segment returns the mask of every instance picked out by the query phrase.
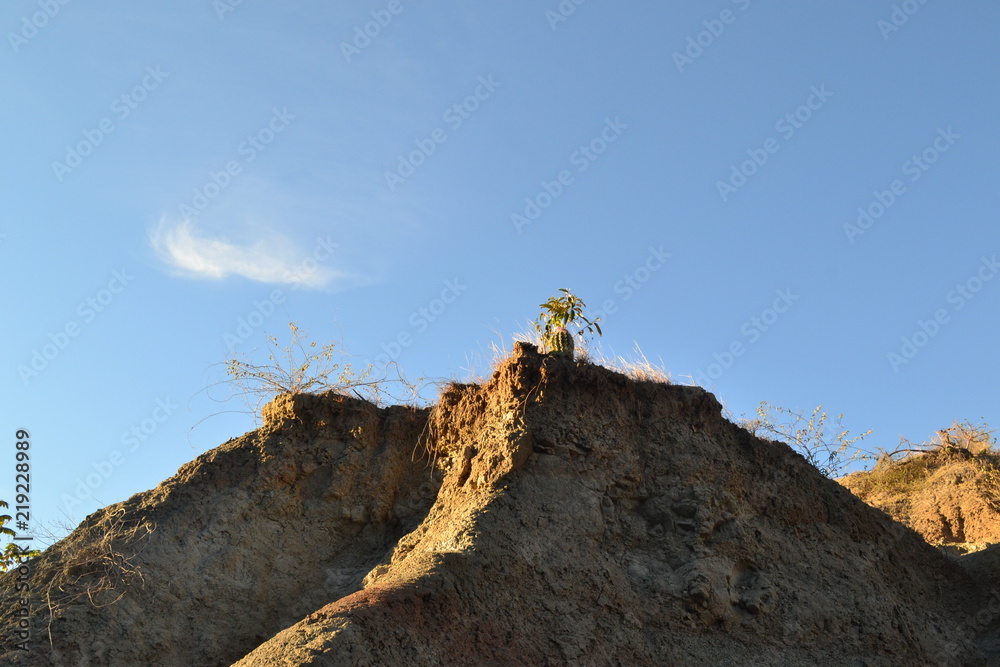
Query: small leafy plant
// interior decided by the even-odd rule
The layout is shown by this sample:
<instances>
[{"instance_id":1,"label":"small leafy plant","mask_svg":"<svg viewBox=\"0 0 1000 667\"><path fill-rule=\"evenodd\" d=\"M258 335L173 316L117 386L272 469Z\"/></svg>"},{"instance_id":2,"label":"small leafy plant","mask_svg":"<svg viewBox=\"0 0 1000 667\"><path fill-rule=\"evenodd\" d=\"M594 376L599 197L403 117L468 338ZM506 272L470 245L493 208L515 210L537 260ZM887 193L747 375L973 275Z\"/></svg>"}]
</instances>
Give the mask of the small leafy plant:
<instances>
[{"instance_id":1,"label":"small leafy plant","mask_svg":"<svg viewBox=\"0 0 1000 667\"><path fill-rule=\"evenodd\" d=\"M9 542L0 553L0 572L5 572L15 567L26 560L38 556L41 552L38 550L23 550L13 542ZM15 537L17 533L4 525L13 519L10 515L0 515L0 536ZM9 506L7 502L0 500L0 508L8 508Z\"/></svg>"},{"instance_id":2,"label":"small leafy plant","mask_svg":"<svg viewBox=\"0 0 1000 667\"><path fill-rule=\"evenodd\" d=\"M571 293L569 289L561 288L562 296L550 297L548 301L539 305L543 309L534 326L540 334L547 351L552 355L573 358L574 352L574 339L567 327L575 324L582 339L585 334L593 332L602 335L601 328L597 322L600 318L591 321L583 315L584 301Z\"/></svg>"}]
</instances>

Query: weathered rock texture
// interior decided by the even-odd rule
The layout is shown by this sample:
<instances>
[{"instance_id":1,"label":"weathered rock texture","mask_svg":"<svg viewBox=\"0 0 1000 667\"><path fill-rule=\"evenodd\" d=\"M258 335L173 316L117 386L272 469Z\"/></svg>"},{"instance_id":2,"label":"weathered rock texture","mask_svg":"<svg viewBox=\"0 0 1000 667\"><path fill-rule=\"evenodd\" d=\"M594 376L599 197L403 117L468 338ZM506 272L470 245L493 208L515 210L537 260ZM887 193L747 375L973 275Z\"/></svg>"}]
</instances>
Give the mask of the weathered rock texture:
<instances>
[{"instance_id":1,"label":"weathered rock texture","mask_svg":"<svg viewBox=\"0 0 1000 667\"><path fill-rule=\"evenodd\" d=\"M57 666L108 665L206 666L229 665L274 634L330 601L357 591L364 576L425 516L440 484L426 464L413 461L414 447L428 414L403 408L380 410L371 404L343 397L302 395L280 398L266 406L264 427L201 455L156 488L90 515L73 533L33 562L31 649L27 654L10 648L17 600L10 589L16 572L0 581L0 626L5 642L0 664Z\"/></svg>"},{"instance_id":2,"label":"weathered rock texture","mask_svg":"<svg viewBox=\"0 0 1000 667\"><path fill-rule=\"evenodd\" d=\"M940 448L878 466L874 470L855 473L837 480L867 503L884 511L893 518L912 528L931 544L975 549L1000 540L1000 456L988 449L974 453L960 448Z\"/></svg>"},{"instance_id":3,"label":"weathered rock texture","mask_svg":"<svg viewBox=\"0 0 1000 667\"><path fill-rule=\"evenodd\" d=\"M13 664L212 665L238 661L237 665L976 665L985 663L994 622L975 625L970 616L988 601L969 574L906 528L823 476L785 445L758 439L724 419L715 397L699 388L634 381L607 369L539 354L522 343L486 384L448 388L430 416L400 409L385 412L346 398L286 397L268 407L266 426L199 459L157 489L90 517L76 533L37 561L36 587L65 572L72 557L94 543L87 533L112 521L156 526L132 561L141 567L144 584L134 583L119 601L99 609L81 598L63 607L53 626L54 648L37 644L31 658L4 653ZM429 465L409 461L414 445L427 449L444 480L436 483ZM11 605L10 576L2 581L4 614ZM45 633L43 613L36 613L36 633Z\"/></svg>"}]
</instances>

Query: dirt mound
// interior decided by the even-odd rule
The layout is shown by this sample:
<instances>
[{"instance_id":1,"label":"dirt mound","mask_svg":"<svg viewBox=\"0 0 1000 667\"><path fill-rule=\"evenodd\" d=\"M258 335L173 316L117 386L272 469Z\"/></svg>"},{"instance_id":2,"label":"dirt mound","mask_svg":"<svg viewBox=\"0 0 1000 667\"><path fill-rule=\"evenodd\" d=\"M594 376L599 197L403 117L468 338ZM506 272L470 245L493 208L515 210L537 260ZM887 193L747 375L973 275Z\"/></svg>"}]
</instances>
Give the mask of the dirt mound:
<instances>
[{"instance_id":1,"label":"dirt mound","mask_svg":"<svg viewBox=\"0 0 1000 667\"><path fill-rule=\"evenodd\" d=\"M959 551L979 550L987 544L1000 542L1000 456L987 445L976 447L949 443L962 439L951 436L950 432L968 433L968 428L957 425L943 432L945 440L932 443L926 452L914 452L902 460L882 459L872 470L851 474L838 481L867 503L884 511L896 520L913 528L929 543Z\"/></svg>"},{"instance_id":2,"label":"dirt mound","mask_svg":"<svg viewBox=\"0 0 1000 667\"><path fill-rule=\"evenodd\" d=\"M53 627L53 646L37 641L31 655L1 654L10 664L207 665L279 665L658 665L662 664L815 665L985 665L1000 618L972 619L989 602L970 574L898 523L825 477L785 445L759 439L724 419L716 397L700 388L636 381L604 368L543 355L521 343L486 384L451 386L430 415L398 408L389 411L337 397L283 397L267 407L265 427L203 456L158 488L91 516L74 535L36 560L33 592L56 580L78 593L82 583L67 579L72 558L95 543L87 531L113 520L153 530L128 562L143 578L114 588L121 599L99 609L81 596L63 606ZM10 575L0 582L3 619L13 604ZM35 609L35 637L45 637L44 614ZM414 446L429 453L428 463L411 463Z\"/></svg>"},{"instance_id":3,"label":"dirt mound","mask_svg":"<svg viewBox=\"0 0 1000 667\"><path fill-rule=\"evenodd\" d=\"M699 388L635 382L604 369L541 356L527 345L484 386L460 386L445 394L432 419L432 446L447 473L436 502L421 526L401 540L389 563L374 569L360 592L327 605L255 650L239 665L520 664L654 665L659 664L976 664L977 651L960 631L962 595L969 583L948 561L911 531L872 509L820 474L785 445L761 441L723 419L716 398Z\"/></svg>"},{"instance_id":4,"label":"dirt mound","mask_svg":"<svg viewBox=\"0 0 1000 667\"><path fill-rule=\"evenodd\" d=\"M364 576L425 516L440 483L425 465L412 462L413 444L426 424L427 412L398 408L380 410L367 403L342 397L301 395L281 397L266 407L264 427L198 457L156 488L92 514L69 536L32 562L30 652L16 650L11 645L18 603L12 586L16 573L8 573L0 582L0 631L6 641L0 652L0 665L229 665L274 634L330 601L357 591Z\"/></svg>"}]
</instances>

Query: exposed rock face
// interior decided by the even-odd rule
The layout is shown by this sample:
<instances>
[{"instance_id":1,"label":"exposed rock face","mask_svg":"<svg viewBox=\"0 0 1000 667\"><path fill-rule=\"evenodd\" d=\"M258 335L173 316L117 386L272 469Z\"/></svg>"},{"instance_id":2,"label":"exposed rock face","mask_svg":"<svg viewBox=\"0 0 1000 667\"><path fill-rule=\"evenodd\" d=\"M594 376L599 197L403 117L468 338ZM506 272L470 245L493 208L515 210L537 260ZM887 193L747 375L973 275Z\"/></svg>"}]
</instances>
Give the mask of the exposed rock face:
<instances>
[{"instance_id":1,"label":"exposed rock face","mask_svg":"<svg viewBox=\"0 0 1000 667\"><path fill-rule=\"evenodd\" d=\"M851 474L838 481L867 503L884 511L898 521L912 528L931 544L948 546L981 548L986 544L1000 542L1000 503L995 493L997 469L996 464L997 455L989 451L976 454L960 450L952 452L940 449L896 462L885 468Z\"/></svg>"},{"instance_id":2,"label":"exposed rock face","mask_svg":"<svg viewBox=\"0 0 1000 667\"><path fill-rule=\"evenodd\" d=\"M266 407L264 427L198 457L156 488L90 515L74 532L35 561L31 585L33 596L30 653L15 650L5 641L0 664L69 666L84 665L230 665L266 639L325 604L358 590L363 577L425 516L440 484L426 464L413 461L413 446L426 423L427 413L398 407L383 411L367 403L342 397L304 395L277 399ZM0 629L5 640L11 639L16 602L9 573L0 584ZM54 605L47 609L46 594Z\"/></svg>"},{"instance_id":3,"label":"exposed rock face","mask_svg":"<svg viewBox=\"0 0 1000 667\"><path fill-rule=\"evenodd\" d=\"M432 421L435 450L443 457L447 473L436 503L420 527L401 541L388 565L374 569L359 592L324 607L252 652L239 665L518 664L654 665L659 664L976 664L977 652L958 631L960 593L968 582L914 533L867 506L816 471L784 445L760 441L723 419L716 398L699 388L637 383L603 369L545 358L524 345L485 387L458 387L443 396Z\"/></svg>"},{"instance_id":4,"label":"exposed rock face","mask_svg":"<svg viewBox=\"0 0 1000 667\"><path fill-rule=\"evenodd\" d=\"M387 412L346 398L285 397L268 406L266 427L201 457L159 488L94 515L71 537L37 560L37 586L65 569L71 554L89 544L86 531L119 515L130 525L144 520L157 527L134 560L141 563L145 585L134 584L119 602L97 609L83 599L66 606L53 624L54 649L37 645L30 658L1 655L13 664L210 665L290 665L643 665L682 664L777 665L986 665L969 616L985 599L968 574L912 532L821 475L785 445L761 440L725 420L715 397L699 388L636 382L606 369L538 354L534 347L521 344L485 385L455 385L443 395L421 434L427 415L398 408ZM431 452L444 481L432 477L430 465L409 461L417 443ZM11 607L10 577L3 579L0 612Z\"/></svg>"}]
</instances>

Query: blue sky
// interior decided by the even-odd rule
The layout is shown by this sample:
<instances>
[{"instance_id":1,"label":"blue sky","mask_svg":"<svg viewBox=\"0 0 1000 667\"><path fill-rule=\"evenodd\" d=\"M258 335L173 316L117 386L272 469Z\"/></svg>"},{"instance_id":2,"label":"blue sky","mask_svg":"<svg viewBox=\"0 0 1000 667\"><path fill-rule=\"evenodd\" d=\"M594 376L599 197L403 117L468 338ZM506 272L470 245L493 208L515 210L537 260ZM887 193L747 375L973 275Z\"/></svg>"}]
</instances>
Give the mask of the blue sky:
<instances>
[{"instance_id":1,"label":"blue sky","mask_svg":"<svg viewBox=\"0 0 1000 667\"><path fill-rule=\"evenodd\" d=\"M154 486L190 459L255 426L220 382L230 350L258 356L268 333L285 337L291 319L318 341L337 340L360 362L392 358L410 378L466 378L487 368L491 343L509 343L559 287L572 288L602 318L604 352L628 356L636 344L681 382L705 383L737 418L761 402L808 410L822 403L855 432L874 428L871 445L892 448L902 436L920 442L958 418L1000 424L996 397L998 304L998 101L997 4L925 2L766 3L750 0L691 3L587 2L420 3L397 0L366 3L150 2L126 12L110 2L15 1L4 4L0 73L4 84L0 243L4 304L0 498L13 499L15 431L31 432L31 519L40 526L78 521L98 508Z\"/></svg>"}]
</instances>

